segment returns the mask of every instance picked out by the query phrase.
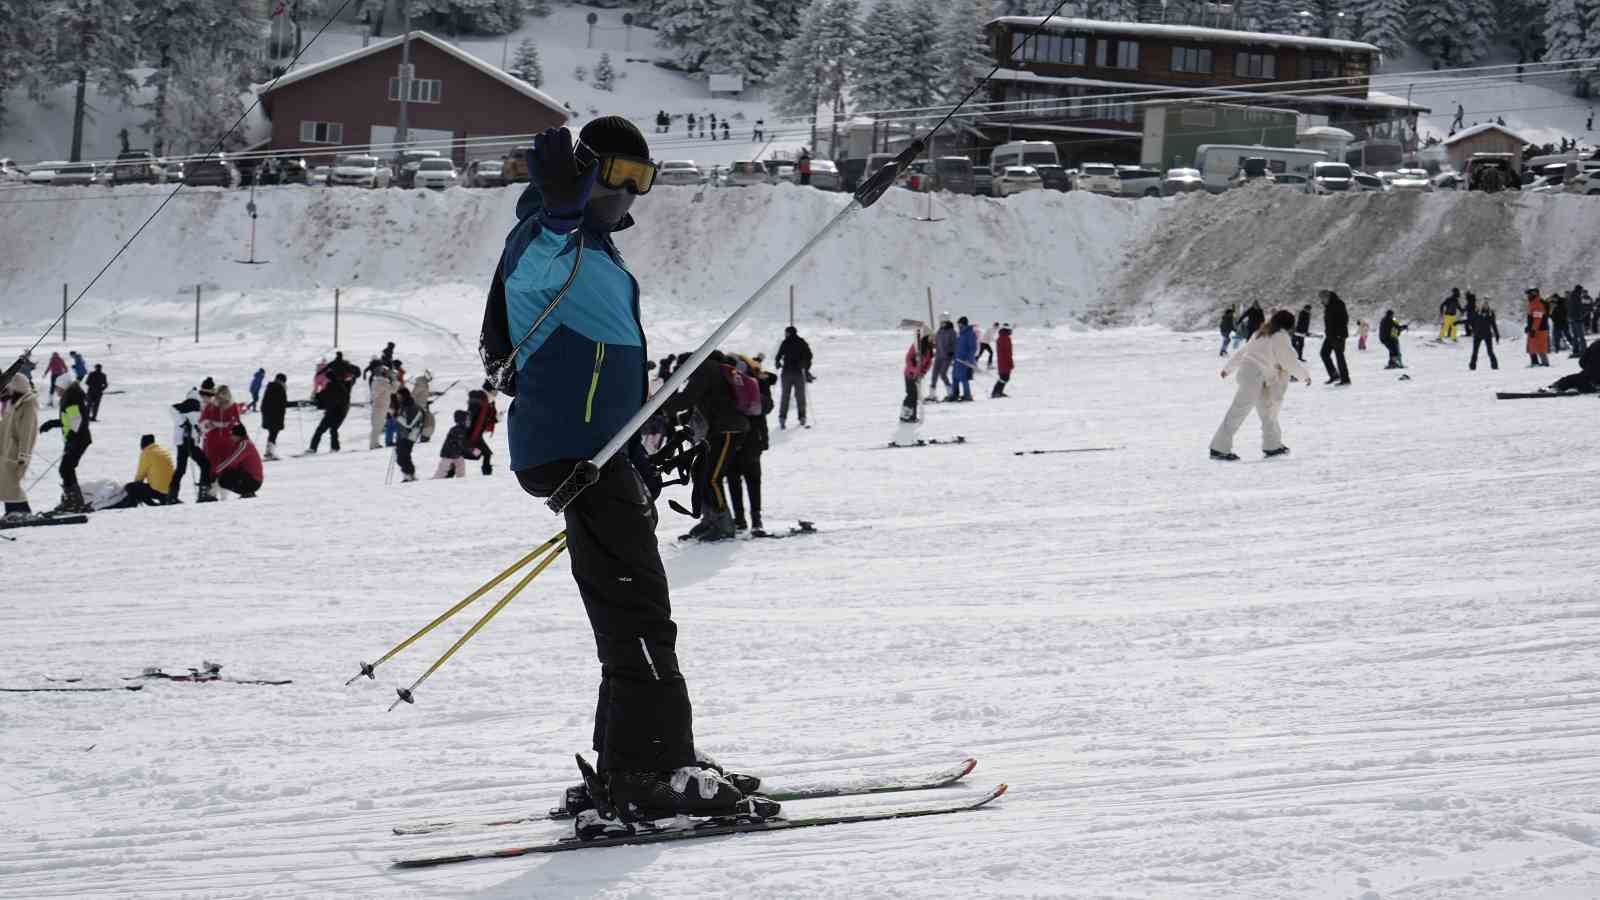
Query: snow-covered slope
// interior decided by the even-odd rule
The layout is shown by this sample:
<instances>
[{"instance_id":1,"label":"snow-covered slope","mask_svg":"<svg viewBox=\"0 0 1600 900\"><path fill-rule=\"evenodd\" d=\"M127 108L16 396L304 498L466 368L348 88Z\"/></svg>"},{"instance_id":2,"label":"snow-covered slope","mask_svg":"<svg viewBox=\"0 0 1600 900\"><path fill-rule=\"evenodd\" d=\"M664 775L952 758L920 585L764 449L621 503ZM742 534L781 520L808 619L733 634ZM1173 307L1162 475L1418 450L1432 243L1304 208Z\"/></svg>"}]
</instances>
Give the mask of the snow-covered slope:
<instances>
[{"instance_id":1,"label":"snow-covered slope","mask_svg":"<svg viewBox=\"0 0 1600 900\"><path fill-rule=\"evenodd\" d=\"M1591 146L1600 140L1600 134L1585 127L1596 103L1575 96L1569 73L1549 75L1527 74L1518 79L1513 68L1496 68L1491 71L1430 71L1427 59L1412 51L1386 59L1374 83L1375 89L1429 107L1433 112L1420 118L1421 134L1442 139L1448 135L1458 103L1463 107L1465 126L1490 122L1502 116L1508 126L1534 144L1558 144L1563 137ZM1512 67L1517 60L1514 53L1502 49L1478 66ZM1560 67L1536 67L1539 71Z\"/></svg>"},{"instance_id":2,"label":"snow-covered slope","mask_svg":"<svg viewBox=\"0 0 1600 900\"><path fill-rule=\"evenodd\" d=\"M1117 287L1107 292L1106 308L1117 321L1156 321L1186 328L1212 324L1223 304L1259 301L1265 307L1313 302L1317 289L1334 288L1351 306L1352 312L1375 322L1385 308L1433 322L1439 303L1452 287L1471 290L1515 322L1527 287L1549 292L1600 283L1600 232L1592 226L1600 210L1594 198L1559 194L1399 193L1320 197L1264 186L1182 200L1139 244Z\"/></svg>"},{"instance_id":3,"label":"snow-covered slope","mask_svg":"<svg viewBox=\"0 0 1600 900\"><path fill-rule=\"evenodd\" d=\"M699 547L671 540L689 522L664 508L661 532L701 747L729 763L774 777L838 774L860 766L918 770L975 754L981 765L957 798L1005 780L1013 791L985 814L515 860L404 874L386 868L397 854L520 843L562 831L542 824L483 834L396 838L391 825L425 818L540 813L573 781L572 752L587 749L596 675L592 641L564 561L545 574L393 714L383 710L487 605L488 599L353 687L346 678L556 530L559 523L504 475L384 487L388 453L363 451L361 409L346 424L347 452L270 464L262 496L252 501L96 514L87 525L17 532L0 546L0 686L46 685L45 674L109 685L149 664L175 668L215 658L237 677L293 678L293 686L149 684L140 694L0 694L0 895L8 897L774 897L1465 898L1584 899L1600 881L1596 571L1583 546L1600 480L1588 431L1551 425L1593 417L1594 398L1496 404L1489 392L1548 381L1516 366L1466 373L1466 347L1407 342L1411 382L1382 372L1382 352L1352 353L1354 388L1293 387L1284 410L1289 459L1261 464L1253 422L1240 435L1241 465L1208 463L1204 446L1230 396L1210 338L1140 328L1087 333L1019 329L1012 400L929 407L921 429L896 428L904 333L811 333L817 353L812 430L776 432L764 465L767 523L817 520L817 537ZM298 397L319 348L283 329L156 345L81 327L75 340L114 382L80 476L121 481L132 475L139 433L168 433L166 406L205 374L238 388L257 364L286 372ZM347 344L371 350L396 339L404 359L453 379L473 372L472 355L403 322L365 317L347 323ZM895 807L917 797L797 803L795 812ZM887 440L959 435L964 446L881 450ZM770 352L780 333L772 326L730 347ZM316 418L291 416L284 445L301 446ZM1015 450L1104 447L1111 452L1015 457ZM976 295L951 307L987 321L994 309ZM46 434L35 475L60 444ZM49 474L34 500L53 499ZM460 406L459 386L438 407Z\"/></svg>"}]
</instances>

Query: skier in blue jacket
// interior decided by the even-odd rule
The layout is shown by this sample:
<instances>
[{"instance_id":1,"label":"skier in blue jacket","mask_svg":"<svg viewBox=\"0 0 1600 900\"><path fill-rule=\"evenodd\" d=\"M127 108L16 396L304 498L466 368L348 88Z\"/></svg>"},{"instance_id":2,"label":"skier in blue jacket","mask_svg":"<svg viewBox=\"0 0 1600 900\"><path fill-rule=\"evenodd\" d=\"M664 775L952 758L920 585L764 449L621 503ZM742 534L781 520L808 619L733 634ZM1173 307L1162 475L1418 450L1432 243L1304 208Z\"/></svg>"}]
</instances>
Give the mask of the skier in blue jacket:
<instances>
[{"instance_id":1,"label":"skier in blue jacket","mask_svg":"<svg viewBox=\"0 0 1600 900\"><path fill-rule=\"evenodd\" d=\"M527 157L530 178L490 288L479 350L501 393L515 396L507 415L512 470L527 493L550 497L583 461L595 455L643 405L648 392L648 354L640 318L638 284L619 253L612 234L634 225L628 209L652 187L655 171L646 140L629 120L610 115L588 121L574 143L571 131L557 127L538 135ZM597 480L565 507L567 547L573 574L594 634L602 674L592 743L609 804L625 817L656 818L679 814L726 815L744 809L750 803L694 745L690 699L676 653L668 585L655 537L658 478L634 435L628 450L603 463ZM579 814L580 835L606 834L617 823L586 807L593 801L581 787L568 790L568 809Z\"/></svg>"},{"instance_id":2,"label":"skier in blue jacket","mask_svg":"<svg viewBox=\"0 0 1600 900\"><path fill-rule=\"evenodd\" d=\"M971 391L971 381L976 367L979 342L976 331L970 325L966 317L960 317L958 321L958 331L954 365L952 373L953 383L947 401L969 401L973 399Z\"/></svg>"}]
</instances>

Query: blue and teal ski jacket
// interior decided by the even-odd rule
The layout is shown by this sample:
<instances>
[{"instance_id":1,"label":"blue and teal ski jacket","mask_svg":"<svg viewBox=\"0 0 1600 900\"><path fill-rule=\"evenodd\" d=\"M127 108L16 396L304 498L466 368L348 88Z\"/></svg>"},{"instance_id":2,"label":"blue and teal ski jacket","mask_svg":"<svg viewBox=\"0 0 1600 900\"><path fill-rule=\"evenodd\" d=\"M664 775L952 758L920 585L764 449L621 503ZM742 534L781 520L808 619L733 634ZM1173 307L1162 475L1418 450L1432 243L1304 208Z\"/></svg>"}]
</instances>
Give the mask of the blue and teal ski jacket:
<instances>
[{"instance_id":1,"label":"blue and teal ski jacket","mask_svg":"<svg viewBox=\"0 0 1600 900\"><path fill-rule=\"evenodd\" d=\"M542 225L543 206L538 190L530 185L517 204L518 222L507 237L486 305L480 349L486 361L506 358L516 347L514 396L507 418L512 471L521 471L556 461L590 459L642 407L648 391L647 349L640 317L638 286L610 236L581 228L563 235ZM570 285L557 306L535 330L533 325L570 279Z\"/></svg>"}]
</instances>

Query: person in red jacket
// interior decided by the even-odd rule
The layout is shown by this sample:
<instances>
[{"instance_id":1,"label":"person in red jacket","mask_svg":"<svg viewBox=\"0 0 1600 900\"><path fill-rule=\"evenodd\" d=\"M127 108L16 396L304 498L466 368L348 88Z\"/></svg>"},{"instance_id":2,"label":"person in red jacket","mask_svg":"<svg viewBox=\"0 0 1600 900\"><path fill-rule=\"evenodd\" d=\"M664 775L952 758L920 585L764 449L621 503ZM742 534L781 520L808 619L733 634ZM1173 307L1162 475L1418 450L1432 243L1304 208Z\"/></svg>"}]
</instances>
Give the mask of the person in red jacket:
<instances>
[{"instance_id":1,"label":"person in red jacket","mask_svg":"<svg viewBox=\"0 0 1600 900\"><path fill-rule=\"evenodd\" d=\"M245 497L253 497L262 485L264 473L261 457L242 424L243 405L233 402L228 386L219 386L201 414L200 424L203 450L217 486Z\"/></svg>"},{"instance_id":2,"label":"person in red jacket","mask_svg":"<svg viewBox=\"0 0 1600 900\"><path fill-rule=\"evenodd\" d=\"M930 370L933 362L934 348L931 340L919 328L913 341L906 353L903 372L905 385L905 395L902 406L900 422L918 422L918 405L920 393L920 381Z\"/></svg>"},{"instance_id":3,"label":"person in red jacket","mask_svg":"<svg viewBox=\"0 0 1600 900\"><path fill-rule=\"evenodd\" d=\"M1012 329L1008 322L1000 326L998 337L995 339L996 353L998 360L998 380L994 386L990 398L1001 398L1006 396L1005 391L1014 367L1013 358Z\"/></svg>"},{"instance_id":4,"label":"person in red jacket","mask_svg":"<svg viewBox=\"0 0 1600 900\"><path fill-rule=\"evenodd\" d=\"M1528 303L1525 330L1527 335L1526 350L1530 358L1530 367L1549 367L1548 359L1550 330L1547 305L1540 295L1537 289L1531 288L1527 290Z\"/></svg>"}]
</instances>

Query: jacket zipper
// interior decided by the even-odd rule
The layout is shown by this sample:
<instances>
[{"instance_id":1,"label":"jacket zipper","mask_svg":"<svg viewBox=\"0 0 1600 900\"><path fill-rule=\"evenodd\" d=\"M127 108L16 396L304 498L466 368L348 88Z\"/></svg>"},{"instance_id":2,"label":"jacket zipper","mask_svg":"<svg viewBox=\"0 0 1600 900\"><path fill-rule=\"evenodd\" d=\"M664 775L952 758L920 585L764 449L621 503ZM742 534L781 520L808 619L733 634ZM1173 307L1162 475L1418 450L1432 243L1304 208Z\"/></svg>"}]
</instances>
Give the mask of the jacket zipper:
<instances>
[{"instance_id":1,"label":"jacket zipper","mask_svg":"<svg viewBox=\"0 0 1600 900\"><path fill-rule=\"evenodd\" d=\"M597 341L594 367L586 402L584 422L587 424L592 422L593 401L596 394L605 354L605 344Z\"/></svg>"}]
</instances>

